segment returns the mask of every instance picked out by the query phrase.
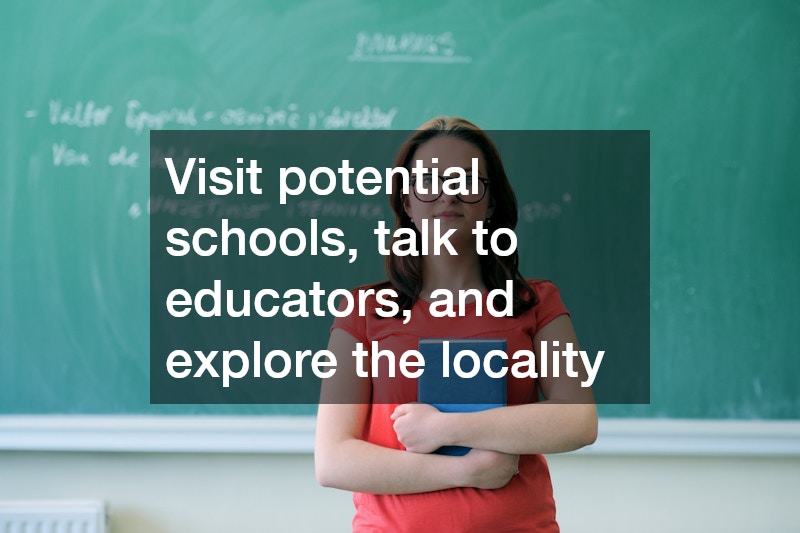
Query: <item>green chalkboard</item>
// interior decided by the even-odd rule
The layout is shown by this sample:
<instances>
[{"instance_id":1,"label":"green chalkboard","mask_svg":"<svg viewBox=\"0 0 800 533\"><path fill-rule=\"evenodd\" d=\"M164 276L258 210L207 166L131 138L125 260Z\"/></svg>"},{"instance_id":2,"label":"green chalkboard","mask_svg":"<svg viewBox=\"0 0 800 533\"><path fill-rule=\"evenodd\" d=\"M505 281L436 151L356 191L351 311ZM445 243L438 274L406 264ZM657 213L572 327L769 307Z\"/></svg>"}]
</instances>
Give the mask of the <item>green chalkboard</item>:
<instances>
[{"instance_id":1,"label":"green chalkboard","mask_svg":"<svg viewBox=\"0 0 800 533\"><path fill-rule=\"evenodd\" d=\"M609 317L615 337L650 338L651 404L604 406L607 416L788 419L800 417L800 351L792 334L798 321L800 247L797 243L800 159L795 146L800 138L800 36L800 6L795 2L578 2L410 2L385 4L355 0L242 3L221 1L112 3L98 1L9 3L0 8L1 146L0 215L0 413L260 413L309 412L305 406L149 406L149 159L150 129L409 130L436 114L463 116L490 130L649 130L650 160L649 204L634 205L584 172L576 186L511 177L522 207L519 231L523 273L558 282L584 344L599 345L608 333L586 317L599 312L596 302L634 293L643 281L649 302L649 332L630 330L636 320L619 314ZM632 286L593 286L597 297L584 307L586 287L570 282L605 251L580 233L592 208L605 215L649 208L650 280L631 280ZM295 204L298 219L313 215L354 228L390 214L384 202L366 200ZM345 287L382 278L380 261L364 260L335 280ZM559 231L578 233L567 252ZM325 327L308 342L324 342ZM617 271L598 260L603 275Z\"/></svg>"}]
</instances>

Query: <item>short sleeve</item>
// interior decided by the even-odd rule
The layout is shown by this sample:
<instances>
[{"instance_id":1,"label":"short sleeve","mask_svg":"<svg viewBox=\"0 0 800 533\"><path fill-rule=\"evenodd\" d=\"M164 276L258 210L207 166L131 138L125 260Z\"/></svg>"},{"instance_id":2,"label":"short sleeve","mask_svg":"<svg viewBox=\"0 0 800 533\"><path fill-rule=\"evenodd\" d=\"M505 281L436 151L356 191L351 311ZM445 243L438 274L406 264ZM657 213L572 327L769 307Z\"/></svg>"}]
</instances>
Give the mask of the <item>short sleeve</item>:
<instances>
[{"instance_id":1,"label":"short sleeve","mask_svg":"<svg viewBox=\"0 0 800 533\"><path fill-rule=\"evenodd\" d=\"M560 315L565 314L569 316L569 312L563 303L558 289L553 283L546 281L528 280L529 284L536 294L538 299L538 303L533 309L536 319L535 329L538 331L551 321Z\"/></svg>"},{"instance_id":2,"label":"short sleeve","mask_svg":"<svg viewBox=\"0 0 800 533\"><path fill-rule=\"evenodd\" d=\"M336 316L330 329L331 333L335 329L341 329L354 337L358 341L365 345L369 344L366 333L366 316L360 316L356 305L348 315L340 316ZM354 290L350 292L353 294L353 301L358 303L358 291ZM346 303L343 299L338 306L339 311L342 311Z\"/></svg>"}]
</instances>

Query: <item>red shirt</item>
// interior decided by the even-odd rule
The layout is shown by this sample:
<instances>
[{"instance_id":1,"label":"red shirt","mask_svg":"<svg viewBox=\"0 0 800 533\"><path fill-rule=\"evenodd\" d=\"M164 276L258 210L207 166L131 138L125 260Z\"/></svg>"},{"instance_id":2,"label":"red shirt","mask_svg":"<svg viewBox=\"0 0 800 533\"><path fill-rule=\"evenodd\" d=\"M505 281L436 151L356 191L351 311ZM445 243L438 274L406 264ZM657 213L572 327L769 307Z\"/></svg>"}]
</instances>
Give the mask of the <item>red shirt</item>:
<instances>
[{"instance_id":1,"label":"red shirt","mask_svg":"<svg viewBox=\"0 0 800 533\"><path fill-rule=\"evenodd\" d=\"M526 455L520 457L518 474L503 488L492 490L469 488L460 488L408 495L382 495L355 493L353 498L356 509L352 531L363 532L506 532L559 532L555 517L555 509L549 472L545 458L540 455ZM562 302L557 288L551 283L530 281L539 301L533 308L516 318L491 316L486 310L484 295L483 316L475 316L477 302L468 304L465 317L432 317L429 302L420 299L414 304L408 325L394 318L380 318L372 314L362 317L356 313L335 320L332 328L339 328L349 333L369 351L373 340L379 342L379 348L391 350L398 358L404 351L416 349L419 338L438 337L506 338L508 354L524 349L531 350L533 337L537 331L557 316L568 313ZM416 379L402 378L385 379L386 371L377 378L373 377L373 402L366 423L364 438L368 442L394 449L404 449L396 437L390 416L397 405L417 401ZM537 402L538 398L537 379L515 378L509 373L507 380L508 405ZM377 306L373 297L368 303Z\"/></svg>"}]
</instances>

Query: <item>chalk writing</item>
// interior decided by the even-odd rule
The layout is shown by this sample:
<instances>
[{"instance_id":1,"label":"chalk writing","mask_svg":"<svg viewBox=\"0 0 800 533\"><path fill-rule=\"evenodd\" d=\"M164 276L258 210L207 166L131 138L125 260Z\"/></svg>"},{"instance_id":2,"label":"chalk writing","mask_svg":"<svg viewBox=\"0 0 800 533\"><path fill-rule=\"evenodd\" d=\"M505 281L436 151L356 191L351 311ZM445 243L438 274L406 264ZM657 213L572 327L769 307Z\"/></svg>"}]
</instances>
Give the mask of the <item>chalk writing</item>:
<instances>
[{"instance_id":1,"label":"chalk writing","mask_svg":"<svg viewBox=\"0 0 800 533\"><path fill-rule=\"evenodd\" d=\"M128 209L128 213L131 218L135 219L140 217L142 213L141 207L138 202L134 202Z\"/></svg>"},{"instance_id":2,"label":"chalk writing","mask_svg":"<svg viewBox=\"0 0 800 533\"><path fill-rule=\"evenodd\" d=\"M329 217L375 219L382 219L384 215L384 208L383 204L368 201L355 203L349 202L343 202L327 199L315 199L311 200L302 200L290 205L288 213L290 217L296 215L310 218Z\"/></svg>"},{"instance_id":3,"label":"chalk writing","mask_svg":"<svg viewBox=\"0 0 800 533\"><path fill-rule=\"evenodd\" d=\"M357 111L343 111L338 107L333 108L332 112L328 114L322 111L314 115L309 115L309 129L315 129L318 125L324 129L343 129L348 128L369 130L378 129L386 129L390 128L397 111L395 107L386 112L381 111L381 109L376 107L365 106Z\"/></svg>"},{"instance_id":4,"label":"chalk writing","mask_svg":"<svg viewBox=\"0 0 800 533\"><path fill-rule=\"evenodd\" d=\"M301 111L299 104L291 103L284 107L275 107L267 105L255 110L238 107L227 108L219 112L211 110L199 110L194 107L175 107L153 110L145 108L140 101L133 99L126 102L124 122L125 127L138 135L146 131L164 129L170 127L191 128L201 126L206 128L213 125L248 128L285 129L390 129L399 111L395 106L385 110L377 106L364 105L359 108L347 109L335 105L331 110ZM92 101L86 102L78 101L74 106L64 107L60 100L50 100L49 105L49 120L52 125L63 124L84 128L108 125L113 109L111 105L99 107ZM25 118L36 119L39 111L32 109L24 112Z\"/></svg>"},{"instance_id":5,"label":"chalk writing","mask_svg":"<svg viewBox=\"0 0 800 533\"><path fill-rule=\"evenodd\" d=\"M190 199L176 199L159 195L153 195L147 200L144 210L139 202L132 203L128 210L128 215L135 220L144 214L160 214L197 219L206 217L256 219L273 207L267 202L255 203L239 202L216 198ZM314 199L312 200L302 200L294 204L289 205L285 214L289 218L297 217L308 218L351 218L373 220L383 220L385 206L376 202L344 202L328 199Z\"/></svg>"},{"instance_id":6,"label":"chalk writing","mask_svg":"<svg viewBox=\"0 0 800 533\"><path fill-rule=\"evenodd\" d=\"M45 120L47 125L80 129L111 127L113 133L122 134L118 140L109 135L110 146L98 143L96 136L82 144L82 135L52 139L49 154L53 167L88 167L99 162L116 169L166 168L165 158L171 158L174 163L182 168L191 156L188 149L168 146L145 147L147 131L160 129L229 128L295 130L392 129L399 109L367 105L352 107L334 106L328 109L303 109L296 102L280 106L267 105L249 109L240 105L219 110L190 106L150 107L134 97L120 105L109 103L99 104L92 100L78 100L64 104L60 98L49 99L43 112L34 108L21 111L28 121ZM152 212L192 218L212 216L222 218L257 218L270 209L270 203L232 205L216 199L174 201L155 196L147 201L134 201L127 205L127 217L136 220ZM286 216L379 219L384 217L384 205L372 202L352 203L322 200L304 200L293 206ZM408 36L399 47L410 50L421 50L424 39L415 41Z\"/></svg>"},{"instance_id":7,"label":"chalk writing","mask_svg":"<svg viewBox=\"0 0 800 533\"><path fill-rule=\"evenodd\" d=\"M140 109L141 105L139 101L135 100L130 100L127 104L126 109L125 126L133 130L138 134L147 129L162 129L168 125L197 126L197 121L195 115L195 109L191 107L183 109L174 107L166 110L152 112Z\"/></svg>"},{"instance_id":8,"label":"chalk writing","mask_svg":"<svg viewBox=\"0 0 800 533\"><path fill-rule=\"evenodd\" d=\"M206 217L220 218L237 218L254 219L258 218L272 206L266 202L254 203L240 202L217 198L199 199L180 199L166 198L161 195L154 195L148 200L147 213L152 214L162 214L198 219Z\"/></svg>"},{"instance_id":9,"label":"chalk writing","mask_svg":"<svg viewBox=\"0 0 800 533\"><path fill-rule=\"evenodd\" d=\"M109 166L122 166L137 167L139 154L135 152L128 153L128 148L122 145L119 150L111 154L108 159Z\"/></svg>"},{"instance_id":10,"label":"chalk writing","mask_svg":"<svg viewBox=\"0 0 800 533\"><path fill-rule=\"evenodd\" d=\"M88 154L68 148L66 142L63 141L59 143L53 143L52 148L52 158L54 166L75 166L73 165L89 166L90 162Z\"/></svg>"},{"instance_id":11,"label":"chalk writing","mask_svg":"<svg viewBox=\"0 0 800 533\"><path fill-rule=\"evenodd\" d=\"M303 111L297 103L291 103L283 107L264 106L255 110L249 110L243 107L232 107L218 111L176 106L165 109L148 109L138 99L130 99L124 106L124 127L137 135L148 131L167 128L224 127L262 129L359 129L364 130L391 129L398 112L396 106L385 110L377 106L365 105L359 108L346 109L336 105L331 110ZM48 102L48 121L51 126L64 125L85 128L110 126L114 108L111 104L99 105L92 100L86 101L79 100L71 105L64 105L60 99L53 99ZM142 160L141 151L122 144L114 151L91 155L87 148L68 146L66 139L52 144L52 161L54 166L90 165L92 159L106 162L113 167L138 167ZM150 154L150 167L164 167L164 157L171 157L178 164L190 157L188 153L176 154L174 149L165 149L154 147ZM26 119L35 119L40 115L36 109L29 109L23 112Z\"/></svg>"},{"instance_id":12,"label":"chalk writing","mask_svg":"<svg viewBox=\"0 0 800 533\"><path fill-rule=\"evenodd\" d=\"M561 199L561 203L557 202L544 202L534 201L523 204L520 209L520 217L523 222L533 222L539 220L550 220L559 218L563 213L565 205L573 201L570 193L563 193Z\"/></svg>"},{"instance_id":13,"label":"chalk writing","mask_svg":"<svg viewBox=\"0 0 800 533\"><path fill-rule=\"evenodd\" d=\"M220 115L220 122L224 125L228 125L244 127L267 126L268 128L283 127L287 127L294 129L300 127L300 115L297 111L297 104L290 104L284 109L274 109L270 106L265 106L262 111L251 112L241 108L227 109Z\"/></svg>"},{"instance_id":14,"label":"chalk writing","mask_svg":"<svg viewBox=\"0 0 800 533\"><path fill-rule=\"evenodd\" d=\"M50 123L54 125L61 124L76 126L83 128L101 126L105 125L113 109L109 104L98 108L92 100L85 103L81 101L77 101L74 106L68 107L63 106L60 100L50 100L49 105L49 117ZM30 117L31 110L25 114Z\"/></svg>"},{"instance_id":15,"label":"chalk writing","mask_svg":"<svg viewBox=\"0 0 800 533\"><path fill-rule=\"evenodd\" d=\"M356 36L356 43L352 53L347 60L353 62L425 62L448 63L471 63L471 57L456 55L456 42L451 32L445 32L438 34L403 33L399 35L391 34L360 32Z\"/></svg>"}]
</instances>

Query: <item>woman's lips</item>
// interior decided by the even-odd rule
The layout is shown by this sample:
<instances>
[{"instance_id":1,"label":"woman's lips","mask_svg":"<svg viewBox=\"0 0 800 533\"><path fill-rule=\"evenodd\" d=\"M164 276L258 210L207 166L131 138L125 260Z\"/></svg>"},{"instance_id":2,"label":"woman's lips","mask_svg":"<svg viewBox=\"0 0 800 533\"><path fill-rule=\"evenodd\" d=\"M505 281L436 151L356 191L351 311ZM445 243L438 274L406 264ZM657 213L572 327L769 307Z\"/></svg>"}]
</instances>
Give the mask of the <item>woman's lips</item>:
<instances>
[{"instance_id":1,"label":"woman's lips","mask_svg":"<svg viewBox=\"0 0 800 533\"><path fill-rule=\"evenodd\" d=\"M434 215L434 218L446 218L444 219L451 218L459 218L463 216L462 214L454 211L445 211Z\"/></svg>"}]
</instances>

